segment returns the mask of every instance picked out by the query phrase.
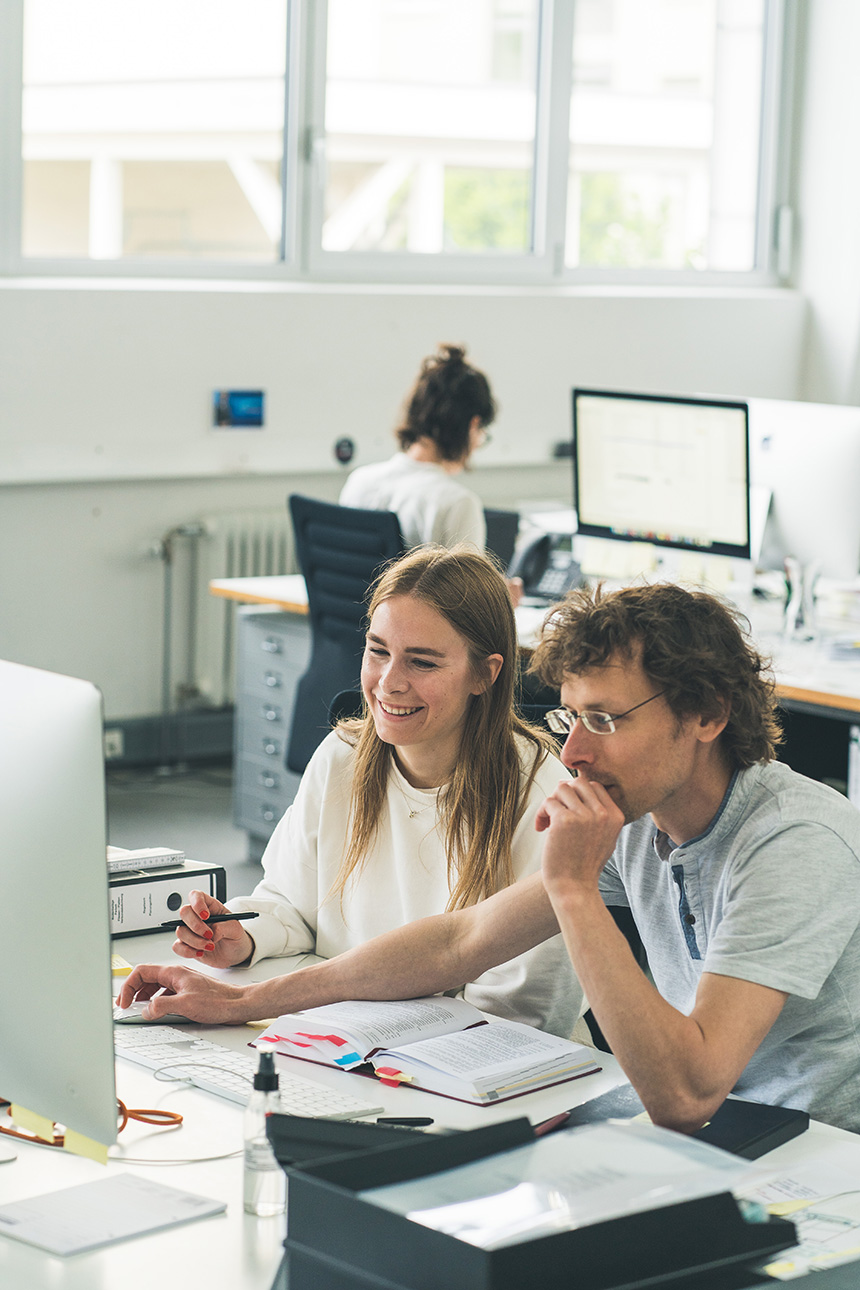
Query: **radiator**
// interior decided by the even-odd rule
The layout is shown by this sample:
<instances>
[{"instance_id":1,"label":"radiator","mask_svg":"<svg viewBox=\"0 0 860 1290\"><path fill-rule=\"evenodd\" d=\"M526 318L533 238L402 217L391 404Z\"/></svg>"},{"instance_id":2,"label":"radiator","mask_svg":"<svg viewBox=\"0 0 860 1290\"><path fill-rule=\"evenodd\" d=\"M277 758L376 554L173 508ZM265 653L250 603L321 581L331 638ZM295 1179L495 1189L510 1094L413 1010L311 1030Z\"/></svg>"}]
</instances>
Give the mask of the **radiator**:
<instances>
[{"instance_id":1,"label":"radiator","mask_svg":"<svg viewBox=\"0 0 860 1290\"><path fill-rule=\"evenodd\" d=\"M184 578L174 577L172 587L174 624L187 635L187 679L173 688L173 702L181 706L198 703L219 706L233 702L236 603L210 594L210 579L296 573L292 525L285 506L275 508L212 512L183 528L198 535L188 538Z\"/></svg>"}]
</instances>

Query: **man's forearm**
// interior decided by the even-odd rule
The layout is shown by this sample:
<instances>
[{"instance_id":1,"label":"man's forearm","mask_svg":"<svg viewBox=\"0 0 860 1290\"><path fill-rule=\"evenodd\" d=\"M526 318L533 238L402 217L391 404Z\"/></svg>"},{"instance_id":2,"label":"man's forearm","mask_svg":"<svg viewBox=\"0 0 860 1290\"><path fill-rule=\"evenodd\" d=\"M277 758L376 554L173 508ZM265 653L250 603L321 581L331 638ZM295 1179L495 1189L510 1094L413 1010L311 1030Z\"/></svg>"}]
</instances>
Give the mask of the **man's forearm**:
<instances>
[{"instance_id":1,"label":"man's forearm","mask_svg":"<svg viewBox=\"0 0 860 1290\"><path fill-rule=\"evenodd\" d=\"M572 962L595 1016L610 1047L656 1123L688 1132L700 1126L724 1099L736 1079L733 1071L729 1073L710 1057L702 1030L694 1019L683 1015L662 998L638 965L624 937L597 892L572 886L554 892L553 903Z\"/></svg>"},{"instance_id":2,"label":"man's forearm","mask_svg":"<svg viewBox=\"0 0 860 1290\"><path fill-rule=\"evenodd\" d=\"M326 961L262 982L242 987L245 1003L253 1008L255 1017L272 1016L349 999L385 1000L419 997L462 986L465 982L457 977L459 957L455 951L450 916L439 916L393 931Z\"/></svg>"},{"instance_id":3,"label":"man's forearm","mask_svg":"<svg viewBox=\"0 0 860 1290\"><path fill-rule=\"evenodd\" d=\"M459 988L494 967L533 947L559 930L538 874L533 879L514 885L486 901L455 912L425 918L386 933L332 959L270 980L241 988L245 1004L253 1008L254 1017L272 1016L347 999L385 1000L421 997Z\"/></svg>"}]
</instances>

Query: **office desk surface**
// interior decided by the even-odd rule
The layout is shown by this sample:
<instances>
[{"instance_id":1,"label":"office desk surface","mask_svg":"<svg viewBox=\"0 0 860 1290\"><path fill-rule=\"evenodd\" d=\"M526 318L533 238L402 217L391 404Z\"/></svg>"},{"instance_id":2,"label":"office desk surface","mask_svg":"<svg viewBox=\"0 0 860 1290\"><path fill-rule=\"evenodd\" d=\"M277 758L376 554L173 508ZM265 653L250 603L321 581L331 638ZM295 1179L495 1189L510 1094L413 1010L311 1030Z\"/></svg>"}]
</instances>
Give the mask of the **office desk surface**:
<instances>
[{"instance_id":1,"label":"office desk surface","mask_svg":"<svg viewBox=\"0 0 860 1290\"><path fill-rule=\"evenodd\" d=\"M269 576L211 580L209 584L211 594L242 603L273 605L287 612L306 615L308 611L307 593L304 578L300 573L295 575Z\"/></svg>"},{"instance_id":2,"label":"office desk surface","mask_svg":"<svg viewBox=\"0 0 860 1290\"><path fill-rule=\"evenodd\" d=\"M269 1290L280 1262L284 1232L283 1218L258 1219L243 1213L242 1110L237 1105L201 1091L155 1080L150 1073L121 1058L116 1061L117 1094L129 1108L155 1107L180 1112L185 1118L181 1128L166 1130L132 1122L121 1134L106 1167L59 1150L16 1142L17 1160L0 1164L0 1205L128 1171L149 1179L227 1202L227 1213L67 1258L53 1257L27 1245L0 1236L0 1286L13 1290L182 1290L197 1286L212 1290ZM440 1125L465 1129L526 1114L535 1122L611 1088L623 1078L616 1062L601 1055L602 1072L493 1107L477 1108L407 1088L391 1089L379 1083L283 1057L277 1061L300 1075L340 1089L349 1088L385 1107L386 1114L430 1116ZM124 938L117 948L131 962L180 962L171 953L171 933ZM246 1026L216 1027L189 1026L189 1031L237 1050L244 1050L255 1031ZM308 957L297 960L266 960L249 969L234 969L225 975L258 980L300 966ZM45 1060L52 1060L50 1035L45 1036Z\"/></svg>"},{"instance_id":3,"label":"office desk surface","mask_svg":"<svg viewBox=\"0 0 860 1290\"><path fill-rule=\"evenodd\" d=\"M781 609L756 603L743 606L750 618L754 635L761 649L773 657L780 698L812 708L823 708L848 715L860 712L860 656L857 662L833 659L829 654L829 643L833 636L851 630L851 625L828 622L812 641L784 640L781 631ZM214 580L209 584L212 594L244 603L270 604L290 613L307 614L307 594L301 574ZM547 607L519 606L515 612L520 646L527 649L534 645L547 611Z\"/></svg>"},{"instance_id":4,"label":"office desk surface","mask_svg":"<svg viewBox=\"0 0 860 1290\"><path fill-rule=\"evenodd\" d=\"M183 1113L182 1127L170 1131L134 1123L124 1130L106 1168L58 1150L19 1143L17 1161L0 1165L0 1204L127 1172L228 1202L225 1214L68 1258L51 1257L32 1247L0 1237L0 1285L13 1290L183 1290L196 1285L211 1290L269 1290L281 1259L284 1219L257 1219L243 1213L242 1114L239 1106L196 1090L158 1082L147 1072L120 1058L117 1062L117 1093L129 1107L159 1107ZM624 1079L615 1060L599 1053L602 1072L493 1107L477 1108L407 1088L390 1089L379 1083L367 1084L388 1115L429 1115L438 1125L465 1128L527 1115L534 1123L610 1089ZM788 1173L826 1149L837 1147L860 1178L860 1136L815 1123L808 1132L766 1156L767 1165ZM167 933L123 939L120 952L132 962L177 961L171 953L172 935ZM365 1093L361 1078L279 1057L280 1062L304 1076L341 1088L355 1084ZM234 1049L243 1050L253 1032L249 1026L194 1027L188 1029ZM260 980L313 960L306 956L297 960L267 960L250 969L234 969L226 975ZM45 1040L45 1059L51 1060L50 1036Z\"/></svg>"}]
</instances>

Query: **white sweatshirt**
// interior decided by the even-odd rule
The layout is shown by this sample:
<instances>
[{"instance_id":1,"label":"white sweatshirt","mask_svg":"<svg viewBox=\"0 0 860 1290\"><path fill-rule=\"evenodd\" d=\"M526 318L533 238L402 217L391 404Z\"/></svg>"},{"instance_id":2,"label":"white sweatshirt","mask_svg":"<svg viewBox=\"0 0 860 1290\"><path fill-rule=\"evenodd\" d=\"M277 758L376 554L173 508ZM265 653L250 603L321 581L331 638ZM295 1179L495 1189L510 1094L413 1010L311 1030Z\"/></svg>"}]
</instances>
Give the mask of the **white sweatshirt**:
<instances>
[{"instance_id":1,"label":"white sweatshirt","mask_svg":"<svg viewBox=\"0 0 860 1290\"><path fill-rule=\"evenodd\" d=\"M413 789L392 762L387 793L375 841L357 877L351 881L342 900L330 894L346 847L354 749L334 732L328 735L310 760L295 799L276 828L262 857L264 876L251 895L229 901L231 910L261 912L250 930L256 945L253 960L313 952L328 959L402 924L445 911L450 894L443 838L435 828L437 789ZM465 987L465 997L475 1006L494 1015L519 1020L568 1037L583 1006L582 992L559 934L534 949L486 973ZM512 858L516 880L539 871L543 840L533 824L540 804L570 772L551 754L538 769L526 809L513 837Z\"/></svg>"}]
</instances>

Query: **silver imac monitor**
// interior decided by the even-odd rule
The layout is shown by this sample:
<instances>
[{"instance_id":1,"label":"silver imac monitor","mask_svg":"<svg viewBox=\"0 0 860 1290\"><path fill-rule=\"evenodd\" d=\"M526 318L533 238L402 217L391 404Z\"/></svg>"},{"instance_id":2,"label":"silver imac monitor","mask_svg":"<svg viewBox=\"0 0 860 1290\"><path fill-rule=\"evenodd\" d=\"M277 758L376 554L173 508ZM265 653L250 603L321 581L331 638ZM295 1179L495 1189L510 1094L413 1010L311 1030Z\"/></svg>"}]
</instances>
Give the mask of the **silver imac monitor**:
<instances>
[{"instance_id":1,"label":"silver imac monitor","mask_svg":"<svg viewBox=\"0 0 860 1290\"><path fill-rule=\"evenodd\" d=\"M774 400L749 399L752 485L769 496L770 506L761 557L762 567L780 569L786 556L796 557L802 565L834 580L854 580L860 571L860 407Z\"/></svg>"},{"instance_id":2,"label":"silver imac monitor","mask_svg":"<svg viewBox=\"0 0 860 1290\"><path fill-rule=\"evenodd\" d=\"M116 1142L117 1110L115 1091L102 716L100 693L91 683L0 660L0 909L0 977L4 984L0 1006L0 1096L100 1144Z\"/></svg>"},{"instance_id":3,"label":"silver imac monitor","mask_svg":"<svg viewBox=\"0 0 860 1290\"><path fill-rule=\"evenodd\" d=\"M747 405L742 402L578 388L573 390L574 505L580 535L639 542L749 560L750 551L749 449Z\"/></svg>"}]
</instances>

